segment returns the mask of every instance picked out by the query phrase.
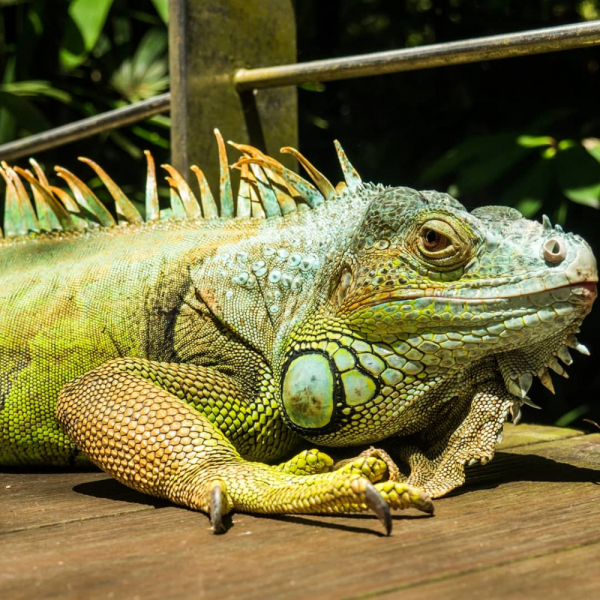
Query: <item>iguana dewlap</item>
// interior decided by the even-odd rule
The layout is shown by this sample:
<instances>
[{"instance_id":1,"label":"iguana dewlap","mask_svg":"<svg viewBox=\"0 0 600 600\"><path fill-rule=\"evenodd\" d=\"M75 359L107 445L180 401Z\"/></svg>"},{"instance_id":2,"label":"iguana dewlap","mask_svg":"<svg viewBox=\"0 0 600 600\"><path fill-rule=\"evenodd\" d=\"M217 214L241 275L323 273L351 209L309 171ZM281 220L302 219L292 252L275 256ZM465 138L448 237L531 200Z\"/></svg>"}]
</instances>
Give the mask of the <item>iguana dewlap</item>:
<instances>
[{"instance_id":1,"label":"iguana dewlap","mask_svg":"<svg viewBox=\"0 0 600 600\"><path fill-rule=\"evenodd\" d=\"M526 220L515 209L493 206L469 211L447 194L364 184L337 144L345 182L334 186L302 156L290 148L313 180L308 182L252 147L240 145L241 186L233 200L224 145L218 136L222 168L220 203L216 202L200 169L193 167L200 188L200 201L177 170L165 165L171 190L171 209L159 211L154 165L149 154L147 196L143 215L101 168L88 160L115 200L116 212L109 211L86 185L65 169L56 168L72 193L51 185L33 160L35 173L3 164L6 191L4 238L0 240L0 464L79 466L89 460L128 486L211 514L215 530L221 530L221 516L231 510L267 513L347 512L373 509L390 530L389 508L416 507L431 513L431 500L464 483L464 465L489 462L508 413L517 421L534 377L552 390L548 368L564 375L560 362L571 364L568 347L588 353L575 337L596 296L597 268L587 242L550 224ZM376 444L390 438L393 457L373 448L334 468L327 454L310 449L279 465L296 447Z\"/></svg>"}]
</instances>

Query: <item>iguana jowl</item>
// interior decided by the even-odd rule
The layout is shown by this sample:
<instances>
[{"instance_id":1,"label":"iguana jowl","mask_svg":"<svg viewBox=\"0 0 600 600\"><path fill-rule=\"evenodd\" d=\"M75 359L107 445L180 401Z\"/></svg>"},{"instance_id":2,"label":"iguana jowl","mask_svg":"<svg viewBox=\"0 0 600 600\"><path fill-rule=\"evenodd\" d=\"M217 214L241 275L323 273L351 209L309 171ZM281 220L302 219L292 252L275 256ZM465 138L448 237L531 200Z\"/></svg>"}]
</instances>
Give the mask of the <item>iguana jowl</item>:
<instances>
[{"instance_id":1,"label":"iguana jowl","mask_svg":"<svg viewBox=\"0 0 600 600\"><path fill-rule=\"evenodd\" d=\"M56 168L72 192L51 186L34 160L34 173L3 164L6 193L4 239L0 240L0 465L84 465L89 459L128 486L211 514L216 531L227 511L317 513L374 510L390 529L389 508L413 506L431 512L431 501L464 482L464 465L489 461L509 412L517 420L534 376L552 388L548 367L562 375L557 358L570 365L569 347L588 353L574 336L596 297L597 269L591 249L583 240L556 227L523 219L516 210L503 207L479 208L470 213L448 194L364 184L337 144L345 182L335 187L296 150L289 149L309 173L314 185L252 147L239 145L241 184L234 209L224 144L218 135L222 170L219 208L200 169L194 168L200 186L200 203L179 172L166 165L172 196L171 215L159 211L154 165L149 155L145 219L102 169L88 160L115 199L116 217L71 172ZM333 470L331 458L318 450L305 450L284 464L274 465L306 440L325 447L370 444L394 438L394 462L382 451L371 449ZM31 185L33 205L23 183Z\"/></svg>"}]
</instances>

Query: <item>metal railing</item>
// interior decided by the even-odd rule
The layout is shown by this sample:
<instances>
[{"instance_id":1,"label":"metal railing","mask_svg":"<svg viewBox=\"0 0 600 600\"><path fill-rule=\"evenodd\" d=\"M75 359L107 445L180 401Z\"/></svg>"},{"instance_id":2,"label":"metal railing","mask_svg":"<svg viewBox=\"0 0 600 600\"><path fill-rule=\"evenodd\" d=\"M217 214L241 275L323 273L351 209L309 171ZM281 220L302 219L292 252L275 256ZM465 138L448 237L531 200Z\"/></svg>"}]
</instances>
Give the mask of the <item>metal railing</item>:
<instances>
[{"instance_id":1,"label":"metal railing","mask_svg":"<svg viewBox=\"0 0 600 600\"><path fill-rule=\"evenodd\" d=\"M233 85L240 93L255 89L270 88L377 75L530 55L587 47L600 44L600 20L583 23L535 30L418 47L413 48L287 65L252 69L240 69L233 76ZM156 97L63 126L0 146L0 160L11 160L89 137L101 132L121 127L170 110L170 92Z\"/></svg>"}]
</instances>

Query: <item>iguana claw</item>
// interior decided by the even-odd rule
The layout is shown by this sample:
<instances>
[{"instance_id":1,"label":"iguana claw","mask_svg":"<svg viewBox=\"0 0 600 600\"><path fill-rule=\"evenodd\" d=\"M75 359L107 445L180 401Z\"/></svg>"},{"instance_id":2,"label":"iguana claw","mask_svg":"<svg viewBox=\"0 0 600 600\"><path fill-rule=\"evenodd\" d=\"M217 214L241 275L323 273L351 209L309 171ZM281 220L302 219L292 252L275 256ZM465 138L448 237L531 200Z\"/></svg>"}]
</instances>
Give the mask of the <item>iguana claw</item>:
<instances>
[{"instance_id":1,"label":"iguana claw","mask_svg":"<svg viewBox=\"0 0 600 600\"><path fill-rule=\"evenodd\" d=\"M226 530L223 524L222 519L224 512L224 505L226 502L222 482L216 482L212 488L210 494L210 519L214 535L215 534L220 534L225 533Z\"/></svg>"},{"instance_id":2,"label":"iguana claw","mask_svg":"<svg viewBox=\"0 0 600 600\"><path fill-rule=\"evenodd\" d=\"M373 511L385 528L386 536L390 536L392 529L392 521L390 507L373 484L369 482L367 485L365 492L365 500L368 507Z\"/></svg>"}]
</instances>

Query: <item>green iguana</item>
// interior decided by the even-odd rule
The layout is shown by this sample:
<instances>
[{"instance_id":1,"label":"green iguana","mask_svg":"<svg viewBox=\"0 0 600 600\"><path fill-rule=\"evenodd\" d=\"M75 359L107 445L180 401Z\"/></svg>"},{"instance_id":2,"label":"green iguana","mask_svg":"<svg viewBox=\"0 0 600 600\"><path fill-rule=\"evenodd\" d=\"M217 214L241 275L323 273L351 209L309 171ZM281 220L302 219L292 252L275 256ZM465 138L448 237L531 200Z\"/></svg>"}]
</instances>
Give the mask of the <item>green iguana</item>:
<instances>
[{"instance_id":1,"label":"green iguana","mask_svg":"<svg viewBox=\"0 0 600 600\"><path fill-rule=\"evenodd\" d=\"M253 147L233 144L240 152L241 182L235 208L224 143L217 134L221 164L220 202L218 206L200 169L192 167L199 181L200 202L178 171L165 164L171 189L171 209L159 211L154 163L149 153L145 217L101 168L85 158L116 201L113 215L87 186L66 169L56 167L72 193L51 185L34 160L34 172L3 164L6 193L4 237L0 242L0 465L85 466L90 460L125 485L210 514L215 531L222 531L222 516L232 510L262 513L323 513L373 510L390 532L390 508L414 507L432 513L432 499L464 483L464 466L489 462L509 412L516 422L535 375L551 390L549 369L565 374L556 357L570 365L569 347L588 353L575 337L596 296L597 269L593 254L584 240L550 224L529 221L513 208L493 206L469 211L447 194L363 183L336 142L345 182L334 186L298 152L287 147L309 174L312 184ZM373 448L337 465L320 450L305 450L283 464L276 464L308 441L321 446L367 445L393 438L394 456ZM23 183L31 185L32 202Z\"/></svg>"}]
</instances>

